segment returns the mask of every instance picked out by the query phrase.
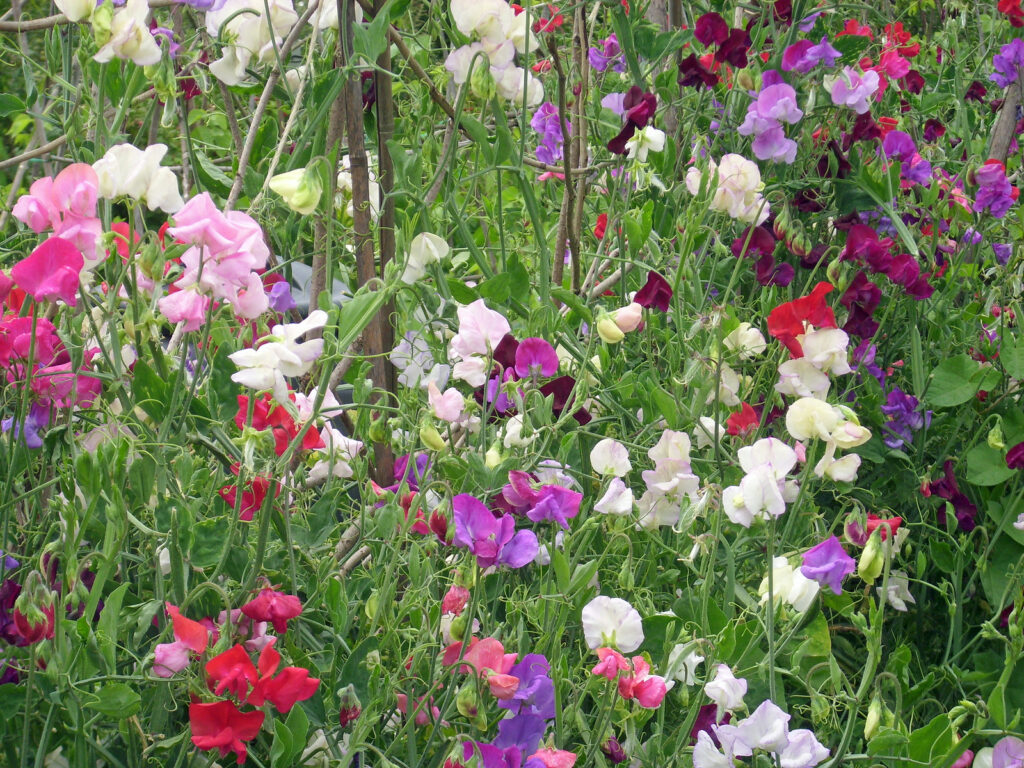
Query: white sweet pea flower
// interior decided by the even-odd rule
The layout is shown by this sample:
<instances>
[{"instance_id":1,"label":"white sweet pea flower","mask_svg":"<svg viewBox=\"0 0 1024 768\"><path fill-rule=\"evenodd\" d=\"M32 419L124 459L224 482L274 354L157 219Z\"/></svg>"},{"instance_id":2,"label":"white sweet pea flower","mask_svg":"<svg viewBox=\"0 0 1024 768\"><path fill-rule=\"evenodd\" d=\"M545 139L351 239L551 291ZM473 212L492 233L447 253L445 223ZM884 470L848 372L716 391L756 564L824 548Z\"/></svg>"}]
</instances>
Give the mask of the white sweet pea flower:
<instances>
[{"instance_id":1,"label":"white sweet pea flower","mask_svg":"<svg viewBox=\"0 0 1024 768\"><path fill-rule=\"evenodd\" d=\"M816 439L829 440L833 431L838 425L841 419L839 412L831 405L820 399L809 397L802 397L791 404L786 414L786 426L791 436L797 440Z\"/></svg>"},{"instance_id":2,"label":"white sweet pea flower","mask_svg":"<svg viewBox=\"0 0 1024 768\"><path fill-rule=\"evenodd\" d=\"M117 58L130 60L139 66L149 66L157 64L161 59L161 48L149 30L147 19L149 12L147 0L127 0L124 6L115 11L110 26L110 37L94 56L94 60L101 63Z\"/></svg>"},{"instance_id":3,"label":"white sweet pea flower","mask_svg":"<svg viewBox=\"0 0 1024 768\"><path fill-rule=\"evenodd\" d=\"M862 445L872 438L870 430L852 421L843 421L832 431L831 438L838 447L847 450Z\"/></svg>"},{"instance_id":4,"label":"white sweet pea flower","mask_svg":"<svg viewBox=\"0 0 1024 768\"><path fill-rule=\"evenodd\" d=\"M830 381L827 375L805 358L798 358L785 361L778 367L779 379L775 386L776 391L784 395L811 397L824 400L830 387Z\"/></svg>"},{"instance_id":5,"label":"white sweet pea flower","mask_svg":"<svg viewBox=\"0 0 1024 768\"><path fill-rule=\"evenodd\" d=\"M723 363L718 374L718 389L717 393L711 392L705 402L709 404L717 400L722 404L729 407L739 405L741 401L738 395L741 383L738 374L729 366ZM712 378L714 373L712 370Z\"/></svg>"},{"instance_id":6,"label":"white sweet pea flower","mask_svg":"<svg viewBox=\"0 0 1024 768\"><path fill-rule=\"evenodd\" d=\"M538 433L535 431L527 437L523 437L524 419L523 414L516 414L507 420L503 438L503 444L506 449L510 449L514 447L522 448L527 446L538 438Z\"/></svg>"},{"instance_id":7,"label":"white sweet pea flower","mask_svg":"<svg viewBox=\"0 0 1024 768\"><path fill-rule=\"evenodd\" d=\"M230 377L235 382L258 391L272 389L276 400L282 404L290 402L286 377L295 377L305 375L323 351L324 339L314 339L299 343L299 338L311 330L324 327L328 318L327 312L315 310L304 321L295 324L275 325L270 336L257 349L243 349L228 356L241 369Z\"/></svg>"},{"instance_id":8,"label":"white sweet pea flower","mask_svg":"<svg viewBox=\"0 0 1024 768\"><path fill-rule=\"evenodd\" d=\"M151 210L160 209L167 213L175 213L183 207L184 203L179 192L177 178L171 170L160 165L168 149L165 144L153 144L142 150L130 144L119 144L112 147L92 165L99 182L98 190L101 197L108 199L126 197L143 202Z\"/></svg>"},{"instance_id":9,"label":"white sweet pea flower","mask_svg":"<svg viewBox=\"0 0 1024 768\"><path fill-rule=\"evenodd\" d=\"M792 717L776 705L770 700L764 700L751 715L736 724L738 738L752 749L759 749L775 752L780 752L785 749L788 744L788 723Z\"/></svg>"},{"instance_id":10,"label":"white sweet pea flower","mask_svg":"<svg viewBox=\"0 0 1024 768\"><path fill-rule=\"evenodd\" d=\"M692 760L694 768L735 768L735 761L732 756L728 757L718 749L707 731L701 730L698 734L696 743L693 749Z\"/></svg>"},{"instance_id":11,"label":"white sweet pea flower","mask_svg":"<svg viewBox=\"0 0 1024 768\"><path fill-rule=\"evenodd\" d=\"M847 349L849 338L845 331L838 329L815 329L798 338L804 354L803 358L823 372L840 375L850 373L851 369L848 364Z\"/></svg>"},{"instance_id":12,"label":"white sweet pea flower","mask_svg":"<svg viewBox=\"0 0 1024 768\"><path fill-rule=\"evenodd\" d=\"M747 473L738 486L727 487L723 492L723 509L731 521L749 528L754 518L766 519L768 515L779 516L785 512L786 496L786 475L796 465L797 455L792 448L776 438L765 438L752 445L740 449L737 454L742 468Z\"/></svg>"},{"instance_id":13,"label":"white sweet pea flower","mask_svg":"<svg viewBox=\"0 0 1024 768\"><path fill-rule=\"evenodd\" d=\"M603 596L597 596L582 609L582 623L586 642L589 648L612 647L623 653L632 653L643 643L644 638L641 615L625 600Z\"/></svg>"},{"instance_id":14,"label":"white sweet pea flower","mask_svg":"<svg viewBox=\"0 0 1024 768\"><path fill-rule=\"evenodd\" d=\"M743 697L747 691L747 683L745 679L737 679L727 664L717 664L715 678L707 683L704 688L704 693L718 705L718 720L723 712L736 710L743 705Z\"/></svg>"},{"instance_id":15,"label":"white sweet pea flower","mask_svg":"<svg viewBox=\"0 0 1024 768\"><path fill-rule=\"evenodd\" d=\"M633 136L626 141L627 157L646 163L649 152L663 152L666 137L664 132L651 126L647 126L635 132Z\"/></svg>"},{"instance_id":16,"label":"white sweet pea flower","mask_svg":"<svg viewBox=\"0 0 1024 768\"><path fill-rule=\"evenodd\" d=\"M788 603L797 611L802 613L810 607L819 590L819 583L804 576L799 569L794 569L790 564L787 558L779 556L774 558L772 568L772 593L774 597L773 603L776 607L782 602ZM768 579L766 575L759 588L762 603L766 603L768 599Z\"/></svg>"},{"instance_id":17,"label":"white sweet pea flower","mask_svg":"<svg viewBox=\"0 0 1024 768\"><path fill-rule=\"evenodd\" d=\"M317 209L322 192L322 186L319 173L313 168L297 168L271 177L267 186L274 192L281 197L288 207L301 215L309 215Z\"/></svg>"},{"instance_id":18,"label":"white sweet pea flower","mask_svg":"<svg viewBox=\"0 0 1024 768\"><path fill-rule=\"evenodd\" d=\"M759 329L755 328L748 322L742 322L739 326L727 335L723 340L725 348L737 354L742 361L763 353L767 347L766 341Z\"/></svg>"},{"instance_id":19,"label":"white sweet pea flower","mask_svg":"<svg viewBox=\"0 0 1024 768\"><path fill-rule=\"evenodd\" d=\"M666 677L673 677L684 685L690 686L697 683L696 667L706 659L695 651L695 643L688 644L676 644L670 653L667 662Z\"/></svg>"},{"instance_id":20,"label":"white sweet pea flower","mask_svg":"<svg viewBox=\"0 0 1024 768\"><path fill-rule=\"evenodd\" d=\"M903 571L893 569L890 573L887 589L884 593L881 586L876 588L880 601L884 600L897 610L904 612L908 610L907 603L916 604L916 600L909 591L909 576Z\"/></svg>"},{"instance_id":21,"label":"white sweet pea flower","mask_svg":"<svg viewBox=\"0 0 1024 768\"><path fill-rule=\"evenodd\" d=\"M89 19L96 7L94 0L55 0L55 4L60 11L72 22L77 22Z\"/></svg>"},{"instance_id":22,"label":"white sweet pea flower","mask_svg":"<svg viewBox=\"0 0 1024 768\"><path fill-rule=\"evenodd\" d=\"M647 490L637 502L638 514L637 529L655 530L663 526L674 526L680 521L682 506L681 499L653 490Z\"/></svg>"},{"instance_id":23,"label":"white sweet pea flower","mask_svg":"<svg viewBox=\"0 0 1024 768\"><path fill-rule=\"evenodd\" d=\"M331 425L325 425L319 433L324 444L323 448L315 449L319 453L326 454L327 458L318 461L310 470L308 477L310 482L317 483L327 478L329 474L341 479L352 477L353 473L350 463L363 449L363 442L349 438Z\"/></svg>"},{"instance_id":24,"label":"white sweet pea flower","mask_svg":"<svg viewBox=\"0 0 1024 768\"><path fill-rule=\"evenodd\" d=\"M818 742L813 732L806 729L798 729L789 732L788 743L779 755L779 764L781 768L813 768L826 759L831 751ZM977 760L974 764L977 768Z\"/></svg>"},{"instance_id":25,"label":"white sweet pea flower","mask_svg":"<svg viewBox=\"0 0 1024 768\"><path fill-rule=\"evenodd\" d=\"M291 0L227 0L219 10L206 12L206 30L212 39L219 39L224 43L223 54L220 59L210 64L210 72L227 85L238 85L245 77L247 68L253 58L266 63L275 60L275 45L279 47L298 19ZM269 8L269 16L265 14L265 8Z\"/></svg>"},{"instance_id":26,"label":"white sweet pea flower","mask_svg":"<svg viewBox=\"0 0 1024 768\"><path fill-rule=\"evenodd\" d=\"M720 441L722 436L727 434L726 428L712 417L702 416L698 419L698 424L694 427L693 434L697 448L701 450L712 447Z\"/></svg>"},{"instance_id":27,"label":"white sweet pea flower","mask_svg":"<svg viewBox=\"0 0 1024 768\"><path fill-rule=\"evenodd\" d=\"M629 458L629 453L625 446L612 438L605 438L597 443L590 453L590 459L592 467L598 474L622 477L630 472L632 467Z\"/></svg>"},{"instance_id":28,"label":"white sweet pea flower","mask_svg":"<svg viewBox=\"0 0 1024 768\"><path fill-rule=\"evenodd\" d=\"M633 491L618 477L614 477L609 484L607 491L595 505L594 510L602 514L621 515L627 515L632 511L634 503Z\"/></svg>"},{"instance_id":29,"label":"white sweet pea flower","mask_svg":"<svg viewBox=\"0 0 1024 768\"><path fill-rule=\"evenodd\" d=\"M450 247L446 241L436 234L424 232L416 235L410 243L408 255L401 279L405 284L412 284L422 279L426 274L426 268L429 264L438 263L447 256L450 251Z\"/></svg>"}]
</instances>

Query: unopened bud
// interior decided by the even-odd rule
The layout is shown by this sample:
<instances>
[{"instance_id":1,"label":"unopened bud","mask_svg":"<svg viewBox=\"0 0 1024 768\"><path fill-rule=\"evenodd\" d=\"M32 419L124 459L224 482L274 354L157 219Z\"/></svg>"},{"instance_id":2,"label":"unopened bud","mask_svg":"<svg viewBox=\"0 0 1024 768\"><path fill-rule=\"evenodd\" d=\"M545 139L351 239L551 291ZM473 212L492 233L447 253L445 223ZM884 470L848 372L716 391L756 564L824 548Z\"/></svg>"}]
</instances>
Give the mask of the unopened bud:
<instances>
[{"instance_id":1,"label":"unopened bud","mask_svg":"<svg viewBox=\"0 0 1024 768\"><path fill-rule=\"evenodd\" d=\"M884 556L880 534L876 531L870 536L858 562L858 575L866 582L870 584L874 582L882 572L884 565Z\"/></svg>"}]
</instances>

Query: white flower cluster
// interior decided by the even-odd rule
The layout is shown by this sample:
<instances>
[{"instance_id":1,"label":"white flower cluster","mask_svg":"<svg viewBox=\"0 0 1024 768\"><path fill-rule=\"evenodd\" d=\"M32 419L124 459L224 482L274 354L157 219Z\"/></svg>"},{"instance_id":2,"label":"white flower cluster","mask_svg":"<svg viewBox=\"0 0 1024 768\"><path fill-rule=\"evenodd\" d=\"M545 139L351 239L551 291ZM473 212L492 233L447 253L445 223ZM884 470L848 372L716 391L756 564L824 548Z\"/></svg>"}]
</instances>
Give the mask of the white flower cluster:
<instances>
[{"instance_id":1,"label":"white flower cluster","mask_svg":"<svg viewBox=\"0 0 1024 768\"><path fill-rule=\"evenodd\" d=\"M786 504L795 501L798 491L796 482L785 478L797 463L797 455L793 448L780 440L770 437L738 450L737 455L741 466L745 473L739 485L725 488L722 497L724 512L732 522L749 528L754 519L766 519L770 516L779 517L785 512Z\"/></svg>"},{"instance_id":2,"label":"white flower cluster","mask_svg":"<svg viewBox=\"0 0 1024 768\"><path fill-rule=\"evenodd\" d=\"M697 502L699 479L693 472L690 461L690 440L688 434L666 429L657 444L648 451L648 457L655 462L654 470L646 470L641 474L648 489L637 502L641 515L639 523L642 528L652 529L662 526L672 526L679 522L683 504Z\"/></svg>"},{"instance_id":3,"label":"white flower cluster","mask_svg":"<svg viewBox=\"0 0 1024 768\"><path fill-rule=\"evenodd\" d=\"M540 82L527 71L513 64L516 52L523 54L536 49L538 41L531 31L528 11L517 14L505 0L451 0L451 12L459 31L468 36L475 36L480 40L454 49L446 59L445 66L459 85L465 83L475 65L478 72L487 66L497 92L503 99L521 103L525 97L526 105L532 107L543 102L543 88ZM472 64L479 55L482 60Z\"/></svg>"},{"instance_id":4,"label":"white flower cluster","mask_svg":"<svg viewBox=\"0 0 1024 768\"><path fill-rule=\"evenodd\" d=\"M824 399L830 387L829 374L838 375L846 374L852 372L846 356L849 338L845 331L837 328L810 329L806 333L795 337L804 353L801 357L784 361L779 367L779 380L774 387L780 394Z\"/></svg>"},{"instance_id":5,"label":"white flower cluster","mask_svg":"<svg viewBox=\"0 0 1024 768\"><path fill-rule=\"evenodd\" d=\"M795 440L822 439L826 444L826 452L815 466L814 471L817 477L827 476L835 481L854 482L861 460L857 454L849 454L839 459L834 458L838 449L848 450L863 444L871 438L871 431L860 425L850 408L834 406L820 399L812 397L802 397L791 404L786 414L786 428Z\"/></svg>"},{"instance_id":6,"label":"white flower cluster","mask_svg":"<svg viewBox=\"0 0 1024 768\"><path fill-rule=\"evenodd\" d=\"M713 193L710 205L711 210L725 213L733 218L746 223L761 224L769 217L769 205L760 194L763 187L758 165L738 154L725 154L719 163L710 160L708 168L709 186ZM686 187L691 194L696 195L700 193L703 174L702 170L695 166L688 170L685 179Z\"/></svg>"},{"instance_id":7,"label":"white flower cluster","mask_svg":"<svg viewBox=\"0 0 1024 768\"><path fill-rule=\"evenodd\" d=\"M227 85L237 85L245 78L246 70L253 57L266 64L275 60L275 47L279 48L299 18L290 0L228 0L217 10L206 13L206 26L208 34L214 39L220 39L224 44L223 54L221 58L210 64L210 72Z\"/></svg>"}]
</instances>

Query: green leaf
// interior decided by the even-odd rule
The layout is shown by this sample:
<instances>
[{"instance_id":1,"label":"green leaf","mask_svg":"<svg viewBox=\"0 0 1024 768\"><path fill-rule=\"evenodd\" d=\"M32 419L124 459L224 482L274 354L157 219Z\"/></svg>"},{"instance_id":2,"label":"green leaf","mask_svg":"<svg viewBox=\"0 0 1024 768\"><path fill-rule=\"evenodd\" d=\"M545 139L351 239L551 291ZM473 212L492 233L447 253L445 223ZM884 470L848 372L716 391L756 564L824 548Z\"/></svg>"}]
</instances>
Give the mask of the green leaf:
<instances>
[{"instance_id":1,"label":"green leaf","mask_svg":"<svg viewBox=\"0 0 1024 768\"><path fill-rule=\"evenodd\" d=\"M373 20L366 23L353 25L354 39L353 44L354 58L364 58L366 64L373 65L376 60L386 49L388 45L387 29L390 19L389 2L378 10Z\"/></svg>"},{"instance_id":2,"label":"green leaf","mask_svg":"<svg viewBox=\"0 0 1024 768\"><path fill-rule=\"evenodd\" d=\"M368 637L356 646L342 667L339 680L354 686L358 699L365 701L369 701L369 670L365 664L366 658L378 649L379 640L375 637Z\"/></svg>"},{"instance_id":3,"label":"green leaf","mask_svg":"<svg viewBox=\"0 0 1024 768\"><path fill-rule=\"evenodd\" d=\"M479 285L478 290L479 294L483 298L499 304L503 304L510 298L512 287L512 280L511 275L506 271L488 279Z\"/></svg>"},{"instance_id":4,"label":"green leaf","mask_svg":"<svg viewBox=\"0 0 1024 768\"><path fill-rule=\"evenodd\" d=\"M85 706L113 719L125 719L138 713L141 708L141 696L134 688L126 684L114 682L104 685L93 696L93 700L86 702Z\"/></svg>"},{"instance_id":5,"label":"green leaf","mask_svg":"<svg viewBox=\"0 0 1024 768\"><path fill-rule=\"evenodd\" d=\"M1003 337L1000 352L999 359L1006 371L1015 378L1021 379L1024 378L1024 345L1019 336L1006 333Z\"/></svg>"},{"instance_id":6,"label":"green leaf","mask_svg":"<svg viewBox=\"0 0 1024 768\"><path fill-rule=\"evenodd\" d=\"M219 561L223 552L227 539L225 535L226 523L221 519L199 521L194 527L194 541L187 555L190 563L197 568L205 568L215 566Z\"/></svg>"},{"instance_id":7,"label":"green leaf","mask_svg":"<svg viewBox=\"0 0 1024 768\"><path fill-rule=\"evenodd\" d=\"M959 405L971 399L980 387L979 364L964 353L946 359L935 368L931 375L931 382L926 394L927 403L936 407L949 407Z\"/></svg>"},{"instance_id":8,"label":"green leaf","mask_svg":"<svg viewBox=\"0 0 1024 768\"><path fill-rule=\"evenodd\" d=\"M551 553L551 564L554 571L558 588L561 593L565 594L569 590L570 582L569 565L565 555L562 551L555 549Z\"/></svg>"},{"instance_id":9,"label":"green leaf","mask_svg":"<svg viewBox=\"0 0 1024 768\"><path fill-rule=\"evenodd\" d=\"M118 635L118 628L121 622L121 608L124 597L130 585L126 582L117 588L106 597L97 627L97 639L109 673L113 674L115 670L115 657Z\"/></svg>"},{"instance_id":10,"label":"green leaf","mask_svg":"<svg viewBox=\"0 0 1024 768\"><path fill-rule=\"evenodd\" d=\"M479 296L476 291L468 286L462 281L456 278L448 277L447 280L448 287L454 299L461 304L467 305L477 300Z\"/></svg>"},{"instance_id":11,"label":"green leaf","mask_svg":"<svg viewBox=\"0 0 1024 768\"><path fill-rule=\"evenodd\" d=\"M967 470L966 481L977 486L994 486L1002 483L1014 475L1015 471L1007 466L1004 453L991 447L986 443L980 443L967 452L966 456Z\"/></svg>"},{"instance_id":12,"label":"green leaf","mask_svg":"<svg viewBox=\"0 0 1024 768\"><path fill-rule=\"evenodd\" d=\"M19 98L11 94L0 94L0 118L5 118L13 114L24 112L27 107Z\"/></svg>"},{"instance_id":13,"label":"green leaf","mask_svg":"<svg viewBox=\"0 0 1024 768\"><path fill-rule=\"evenodd\" d=\"M22 684L9 683L0 685L0 719L5 720L9 720L18 716L24 703L27 691L27 687Z\"/></svg>"},{"instance_id":14,"label":"green leaf","mask_svg":"<svg viewBox=\"0 0 1024 768\"><path fill-rule=\"evenodd\" d=\"M566 305L584 321L589 324L593 324L593 313L586 305L581 298L570 290L559 287L551 289L551 296Z\"/></svg>"},{"instance_id":15,"label":"green leaf","mask_svg":"<svg viewBox=\"0 0 1024 768\"><path fill-rule=\"evenodd\" d=\"M935 758L944 755L953 745L953 729L948 716L943 714L936 717L927 725L912 732L909 739L909 753L910 759L924 765L936 765Z\"/></svg>"},{"instance_id":16,"label":"green leaf","mask_svg":"<svg viewBox=\"0 0 1024 768\"><path fill-rule=\"evenodd\" d=\"M170 395L170 388L168 382L162 378L143 360L138 359L133 369L133 378L132 391L135 396L137 406L141 408L148 416L158 421L166 418L169 409Z\"/></svg>"},{"instance_id":17,"label":"green leaf","mask_svg":"<svg viewBox=\"0 0 1024 768\"><path fill-rule=\"evenodd\" d=\"M195 169L200 181L205 189L221 197L227 197L230 193L232 186L232 180L219 168L198 148L195 152L196 164Z\"/></svg>"},{"instance_id":18,"label":"green leaf","mask_svg":"<svg viewBox=\"0 0 1024 768\"><path fill-rule=\"evenodd\" d=\"M952 550L948 543L938 540L933 539L930 543L929 548L932 562L943 572L950 574L954 572L956 565L955 558Z\"/></svg>"}]
</instances>

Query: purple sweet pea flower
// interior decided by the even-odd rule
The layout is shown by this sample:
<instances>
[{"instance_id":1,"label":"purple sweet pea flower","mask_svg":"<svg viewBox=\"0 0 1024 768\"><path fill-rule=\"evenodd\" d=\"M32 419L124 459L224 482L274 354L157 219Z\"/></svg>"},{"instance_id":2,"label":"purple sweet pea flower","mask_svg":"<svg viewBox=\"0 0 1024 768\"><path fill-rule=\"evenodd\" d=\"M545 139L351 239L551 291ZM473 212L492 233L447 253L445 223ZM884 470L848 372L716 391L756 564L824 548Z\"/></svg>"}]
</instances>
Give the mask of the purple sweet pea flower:
<instances>
[{"instance_id":1,"label":"purple sweet pea flower","mask_svg":"<svg viewBox=\"0 0 1024 768\"><path fill-rule=\"evenodd\" d=\"M502 748L493 744L469 741L465 741L463 745L464 760L469 761L475 756L479 757L479 768L520 768L522 761L522 754L517 747Z\"/></svg>"},{"instance_id":2,"label":"purple sweet pea flower","mask_svg":"<svg viewBox=\"0 0 1024 768\"><path fill-rule=\"evenodd\" d=\"M601 47L591 47L588 51L588 59L591 67L600 72L605 72L609 67L614 71L620 73L625 72L625 62L616 35L612 34L601 42Z\"/></svg>"},{"instance_id":3,"label":"purple sweet pea flower","mask_svg":"<svg viewBox=\"0 0 1024 768\"><path fill-rule=\"evenodd\" d=\"M268 292L268 301L270 308L276 312L281 313L294 309L297 305L292 295L290 285L284 281L280 281L273 284Z\"/></svg>"},{"instance_id":4,"label":"purple sweet pea flower","mask_svg":"<svg viewBox=\"0 0 1024 768\"><path fill-rule=\"evenodd\" d=\"M511 568L520 568L533 561L539 549L536 535L530 530L515 531L514 517L507 514L496 518L484 504L470 494L458 494L453 500L455 531L453 544L458 547L466 548L477 557L478 564L482 569L495 565L505 565Z\"/></svg>"},{"instance_id":5,"label":"purple sweet pea flower","mask_svg":"<svg viewBox=\"0 0 1024 768\"><path fill-rule=\"evenodd\" d=\"M1015 201L1012 195L1013 188L1005 176L1005 169L1001 163L993 162L983 164L974 174L979 187L973 208L975 212L982 212L987 208L994 218L1003 218Z\"/></svg>"},{"instance_id":6,"label":"purple sweet pea flower","mask_svg":"<svg viewBox=\"0 0 1024 768\"><path fill-rule=\"evenodd\" d=\"M845 106L862 115L868 112L870 108L868 101L876 92L879 86L879 74L872 69L861 74L847 65L832 83L830 95L835 106Z\"/></svg>"},{"instance_id":7,"label":"purple sweet pea flower","mask_svg":"<svg viewBox=\"0 0 1024 768\"><path fill-rule=\"evenodd\" d=\"M789 163L795 162L797 147L795 142L785 137L781 122L793 124L799 121L803 115L796 102L796 94L792 86L779 82L763 88L754 102L750 104L744 121L737 130L742 136L754 135L753 150L757 159Z\"/></svg>"},{"instance_id":8,"label":"purple sweet pea flower","mask_svg":"<svg viewBox=\"0 0 1024 768\"><path fill-rule=\"evenodd\" d=\"M544 719L536 715L528 714L521 714L502 720L498 723L498 733L494 741L494 746L504 749L514 748L526 755L530 755L536 752L546 728L546 723Z\"/></svg>"},{"instance_id":9,"label":"purple sweet pea flower","mask_svg":"<svg viewBox=\"0 0 1024 768\"><path fill-rule=\"evenodd\" d=\"M884 437L884 441L887 446L894 449L899 449L907 442L912 441L912 432L917 431L930 424L931 412L920 413L918 409L920 404L917 398L902 391L897 386L887 395L887 404L881 407L882 412L891 419L883 426L888 434Z\"/></svg>"},{"instance_id":10,"label":"purple sweet pea flower","mask_svg":"<svg viewBox=\"0 0 1024 768\"><path fill-rule=\"evenodd\" d=\"M50 416L50 406L36 403L30 407L29 413L22 423L15 423L14 417L4 418L0 424L0 428L4 432L14 429L15 436L21 439L29 449L37 449L42 447L43 441L39 433L41 429L48 425Z\"/></svg>"},{"instance_id":11,"label":"purple sweet pea flower","mask_svg":"<svg viewBox=\"0 0 1024 768\"><path fill-rule=\"evenodd\" d=\"M909 159L903 161L901 165L901 172L904 179L910 182L926 186L930 183L932 176L932 167L930 163L922 158L916 151Z\"/></svg>"},{"instance_id":12,"label":"purple sweet pea flower","mask_svg":"<svg viewBox=\"0 0 1024 768\"><path fill-rule=\"evenodd\" d=\"M556 523L567 531L569 527L567 520L574 517L578 514L582 497L582 493L572 491L559 485L546 485L539 490L537 502L526 514L529 519L535 522L549 520Z\"/></svg>"},{"instance_id":13,"label":"purple sweet pea flower","mask_svg":"<svg viewBox=\"0 0 1024 768\"><path fill-rule=\"evenodd\" d=\"M209 12L220 10L223 5L225 4L226 0L176 0L181 4L189 5L197 10Z\"/></svg>"},{"instance_id":14,"label":"purple sweet pea flower","mask_svg":"<svg viewBox=\"0 0 1024 768\"><path fill-rule=\"evenodd\" d=\"M1024 741L1016 737L1007 736L998 741L993 750L991 761L992 768L1024 768Z\"/></svg>"},{"instance_id":15,"label":"purple sweet pea flower","mask_svg":"<svg viewBox=\"0 0 1024 768\"><path fill-rule=\"evenodd\" d=\"M0 549L0 558L2 558L3 566L3 570L10 571L16 569L20 566L20 562L12 556L6 554Z\"/></svg>"},{"instance_id":16,"label":"purple sweet pea flower","mask_svg":"<svg viewBox=\"0 0 1024 768\"><path fill-rule=\"evenodd\" d=\"M806 33L812 30L818 19L822 14L822 12L814 12L803 18L798 25L799 30Z\"/></svg>"},{"instance_id":17,"label":"purple sweet pea flower","mask_svg":"<svg viewBox=\"0 0 1024 768\"><path fill-rule=\"evenodd\" d=\"M531 337L523 340L517 348L515 356L515 371L518 376L525 378L536 376L549 377L556 374L559 366L557 354L548 342L539 338Z\"/></svg>"},{"instance_id":18,"label":"purple sweet pea flower","mask_svg":"<svg viewBox=\"0 0 1024 768\"><path fill-rule=\"evenodd\" d=\"M898 130L891 130L885 137L882 144L882 150L887 157L897 160L906 160L912 157L916 151L916 147L912 138L905 132Z\"/></svg>"},{"instance_id":19,"label":"purple sweet pea flower","mask_svg":"<svg viewBox=\"0 0 1024 768\"><path fill-rule=\"evenodd\" d=\"M1004 89L1018 79L1020 67L1024 67L1024 40L1017 38L1000 48L1000 52L993 57L993 65L996 71L988 78Z\"/></svg>"},{"instance_id":20,"label":"purple sweet pea flower","mask_svg":"<svg viewBox=\"0 0 1024 768\"><path fill-rule=\"evenodd\" d=\"M531 119L531 127L543 136L536 153L538 160L547 164L554 164L562 159L563 151L564 136L571 132L571 123L566 120L564 132L559 126L558 108L552 102L544 102L537 110Z\"/></svg>"},{"instance_id":21,"label":"purple sweet pea flower","mask_svg":"<svg viewBox=\"0 0 1024 768\"><path fill-rule=\"evenodd\" d=\"M837 595L842 594L842 580L856 569L856 561L846 553L837 537L833 535L804 553L803 558L803 564L800 569L802 574L807 578L816 581L822 586L827 586Z\"/></svg>"},{"instance_id":22,"label":"purple sweet pea flower","mask_svg":"<svg viewBox=\"0 0 1024 768\"><path fill-rule=\"evenodd\" d=\"M1012 250L1010 244L1004 243L993 243L992 247L997 263L1001 266L1007 266Z\"/></svg>"},{"instance_id":23,"label":"purple sweet pea flower","mask_svg":"<svg viewBox=\"0 0 1024 768\"><path fill-rule=\"evenodd\" d=\"M841 53L829 44L827 37L822 37L820 43L816 45L809 40L802 40L787 47L783 53L782 64L783 71L792 71L802 74L806 74L822 63L829 68L834 66Z\"/></svg>"},{"instance_id":24,"label":"purple sweet pea flower","mask_svg":"<svg viewBox=\"0 0 1024 768\"><path fill-rule=\"evenodd\" d=\"M498 702L498 706L518 714L535 716L543 720L553 719L555 715L555 700L553 683L549 676L550 665L543 654L526 654L520 662L512 667L508 674L518 678L520 683L512 698ZM533 750L523 750L527 754L532 754Z\"/></svg>"}]
</instances>

